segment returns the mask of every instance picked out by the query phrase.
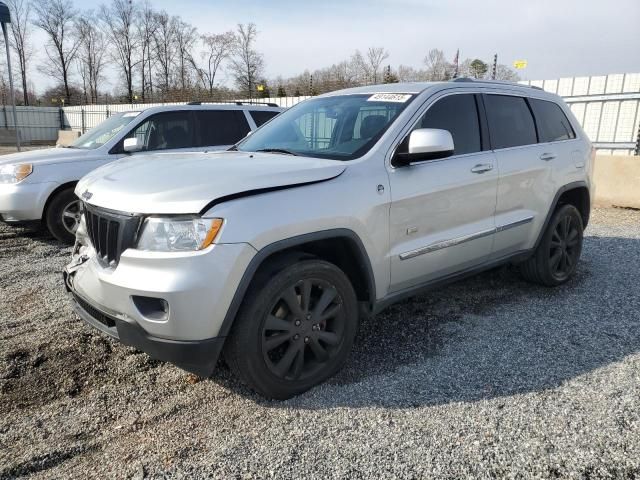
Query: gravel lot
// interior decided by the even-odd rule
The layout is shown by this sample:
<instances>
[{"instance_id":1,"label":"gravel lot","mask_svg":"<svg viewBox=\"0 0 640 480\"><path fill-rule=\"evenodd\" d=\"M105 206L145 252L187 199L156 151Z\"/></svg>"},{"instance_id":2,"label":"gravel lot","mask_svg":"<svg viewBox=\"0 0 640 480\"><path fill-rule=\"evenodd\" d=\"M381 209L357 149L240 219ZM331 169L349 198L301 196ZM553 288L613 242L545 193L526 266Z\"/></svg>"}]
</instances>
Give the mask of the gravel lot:
<instances>
[{"instance_id":1,"label":"gravel lot","mask_svg":"<svg viewBox=\"0 0 640 480\"><path fill-rule=\"evenodd\" d=\"M549 289L525 284L512 269L502 268L393 306L374 320L363 324L356 348L346 368L331 382L288 402L267 402L238 385L223 365L212 379L201 380L94 333L74 316L64 295L60 272L71 254L44 234L0 225L0 478L30 475L36 478L216 477L361 478L489 477L640 478L640 212L613 209L596 211L587 232L582 262L576 277L564 287Z\"/></svg>"}]
</instances>

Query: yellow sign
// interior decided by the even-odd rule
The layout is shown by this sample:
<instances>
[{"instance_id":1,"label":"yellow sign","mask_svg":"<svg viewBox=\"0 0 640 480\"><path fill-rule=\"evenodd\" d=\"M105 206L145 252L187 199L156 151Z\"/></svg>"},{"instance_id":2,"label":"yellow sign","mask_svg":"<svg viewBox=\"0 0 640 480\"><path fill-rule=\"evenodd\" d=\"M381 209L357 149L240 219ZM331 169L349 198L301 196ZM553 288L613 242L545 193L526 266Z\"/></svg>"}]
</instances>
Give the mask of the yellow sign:
<instances>
[{"instance_id":1,"label":"yellow sign","mask_svg":"<svg viewBox=\"0 0 640 480\"><path fill-rule=\"evenodd\" d=\"M513 66L517 69L523 69L527 67L527 61L525 60L517 60L513 62Z\"/></svg>"},{"instance_id":2,"label":"yellow sign","mask_svg":"<svg viewBox=\"0 0 640 480\"><path fill-rule=\"evenodd\" d=\"M260 84L258 85L257 86L257 90L260 91L264 91L265 88L264 85Z\"/></svg>"}]
</instances>

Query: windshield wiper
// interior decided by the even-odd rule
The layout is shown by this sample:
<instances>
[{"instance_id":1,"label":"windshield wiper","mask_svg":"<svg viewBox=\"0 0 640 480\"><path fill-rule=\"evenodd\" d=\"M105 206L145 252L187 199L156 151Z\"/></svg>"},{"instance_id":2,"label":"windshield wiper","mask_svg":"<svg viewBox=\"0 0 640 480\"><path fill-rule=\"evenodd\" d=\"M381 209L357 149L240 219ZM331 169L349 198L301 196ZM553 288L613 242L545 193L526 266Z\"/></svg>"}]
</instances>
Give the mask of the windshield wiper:
<instances>
[{"instance_id":1,"label":"windshield wiper","mask_svg":"<svg viewBox=\"0 0 640 480\"><path fill-rule=\"evenodd\" d=\"M264 149L259 149L255 151L257 152L274 153L278 153L290 155L297 156L298 154L288 150L279 148L266 148Z\"/></svg>"}]
</instances>

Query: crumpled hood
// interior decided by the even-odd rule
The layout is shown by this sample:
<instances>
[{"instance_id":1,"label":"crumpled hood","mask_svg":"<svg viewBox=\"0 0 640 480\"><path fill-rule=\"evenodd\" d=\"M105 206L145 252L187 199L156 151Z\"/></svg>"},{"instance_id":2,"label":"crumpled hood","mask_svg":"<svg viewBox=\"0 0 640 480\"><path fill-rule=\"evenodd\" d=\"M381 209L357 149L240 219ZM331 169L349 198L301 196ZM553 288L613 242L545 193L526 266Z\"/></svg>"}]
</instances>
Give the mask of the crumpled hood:
<instances>
[{"instance_id":1,"label":"crumpled hood","mask_svg":"<svg viewBox=\"0 0 640 480\"><path fill-rule=\"evenodd\" d=\"M78 196L93 205L118 211L146 214L192 214L200 212L213 201L233 195L260 190L290 186L331 179L341 174L347 166L340 161L277 154L236 152L200 153L176 152L171 153L136 156L116 161L96 169L80 180L75 191Z\"/></svg>"},{"instance_id":2,"label":"crumpled hood","mask_svg":"<svg viewBox=\"0 0 640 480\"><path fill-rule=\"evenodd\" d=\"M31 163L35 165L40 165L54 163L61 163L69 161L82 160L86 159L94 154L94 152L82 149L68 148L48 148L46 149L40 149L29 151L4 155L0 157L0 165L8 164Z\"/></svg>"}]
</instances>

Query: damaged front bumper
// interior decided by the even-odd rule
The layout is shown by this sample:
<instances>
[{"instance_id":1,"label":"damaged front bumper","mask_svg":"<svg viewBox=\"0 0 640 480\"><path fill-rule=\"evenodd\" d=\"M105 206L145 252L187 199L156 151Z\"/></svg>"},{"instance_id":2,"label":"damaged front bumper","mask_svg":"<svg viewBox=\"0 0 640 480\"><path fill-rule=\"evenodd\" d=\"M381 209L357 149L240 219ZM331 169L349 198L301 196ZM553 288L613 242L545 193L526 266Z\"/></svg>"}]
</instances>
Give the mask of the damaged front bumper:
<instances>
[{"instance_id":1,"label":"damaged front bumper","mask_svg":"<svg viewBox=\"0 0 640 480\"><path fill-rule=\"evenodd\" d=\"M138 325L128 320L115 312L107 312L105 308L93 305L77 293L73 285L73 279L76 269L81 265L73 264L67 267L63 273L64 283L75 312L88 324L127 345L139 349L155 359L170 362L183 369L202 377L209 377L213 372L224 345L225 337L218 337L202 340L173 340L156 337L151 335Z\"/></svg>"}]
</instances>

